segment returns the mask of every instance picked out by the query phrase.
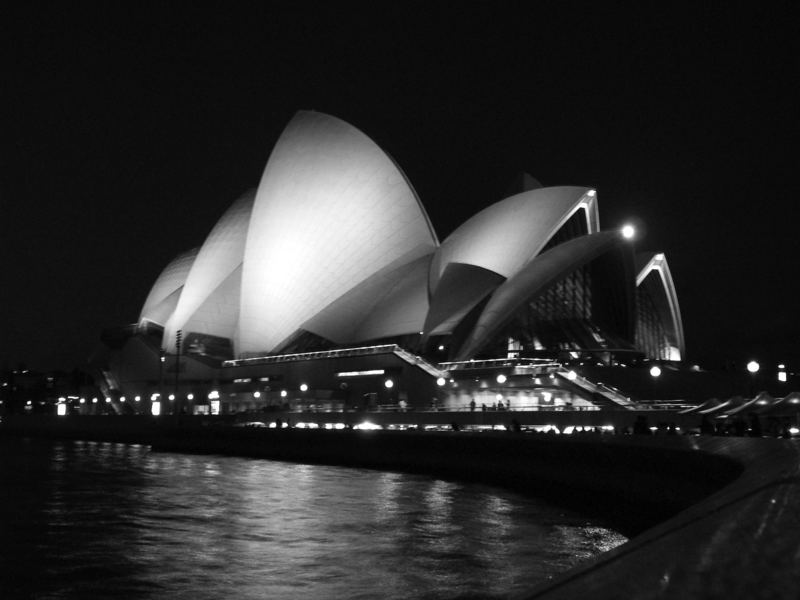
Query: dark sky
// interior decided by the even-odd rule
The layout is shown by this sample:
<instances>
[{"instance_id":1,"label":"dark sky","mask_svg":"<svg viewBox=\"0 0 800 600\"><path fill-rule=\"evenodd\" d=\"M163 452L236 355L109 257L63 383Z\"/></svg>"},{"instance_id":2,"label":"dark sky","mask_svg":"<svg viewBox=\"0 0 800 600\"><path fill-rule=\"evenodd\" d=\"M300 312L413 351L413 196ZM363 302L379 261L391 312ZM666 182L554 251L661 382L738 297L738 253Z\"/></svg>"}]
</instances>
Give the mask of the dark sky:
<instances>
[{"instance_id":1,"label":"dark sky","mask_svg":"<svg viewBox=\"0 0 800 600\"><path fill-rule=\"evenodd\" d=\"M0 9L0 48L2 52L0 205L3 277L0 295L0 369L23 362L36 369L71 368L87 361L103 328L135 321L154 278L177 253L200 244L224 210L246 189L256 185L278 134L298 108L332 113L358 127L395 158L419 194L441 239L476 211L501 198L516 172L528 171L546 185L573 184L597 187L603 227L616 227L629 218L640 221L644 233L637 246L666 252L679 293L690 359L709 366L754 357L800 365L797 289L799 245L797 196L800 53L790 3L727 3L676 11L674 3L610 3L398 2L359 5L344 3L228 3L209 9L174 3L77 7L72 2L38 10Z\"/></svg>"}]
</instances>

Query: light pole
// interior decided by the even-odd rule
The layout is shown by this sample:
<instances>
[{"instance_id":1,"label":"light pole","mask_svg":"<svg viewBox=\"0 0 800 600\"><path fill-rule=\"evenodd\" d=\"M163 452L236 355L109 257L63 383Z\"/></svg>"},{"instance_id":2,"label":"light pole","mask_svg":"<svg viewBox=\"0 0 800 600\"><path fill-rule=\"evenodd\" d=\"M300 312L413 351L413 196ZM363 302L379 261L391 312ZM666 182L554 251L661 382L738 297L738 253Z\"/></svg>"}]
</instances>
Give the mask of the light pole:
<instances>
[{"instance_id":1,"label":"light pole","mask_svg":"<svg viewBox=\"0 0 800 600\"><path fill-rule=\"evenodd\" d=\"M181 402L178 395L180 367L180 359L182 344L182 330L178 330L176 334L175 363L175 377L174 394L176 399L175 402L175 411L179 416L181 408Z\"/></svg>"},{"instance_id":2,"label":"light pole","mask_svg":"<svg viewBox=\"0 0 800 600\"><path fill-rule=\"evenodd\" d=\"M760 369L760 366L758 362L752 359L747 365L747 369L751 376L751 396L755 398L755 379L756 375Z\"/></svg>"},{"instance_id":3,"label":"light pole","mask_svg":"<svg viewBox=\"0 0 800 600\"><path fill-rule=\"evenodd\" d=\"M163 397L164 379L164 370L166 358L166 351L163 347L159 351L159 374L158 395L158 400L160 403ZM151 403L154 401L151 395ZM159 415L160 413L160 404L159 406Z\"/></svg>"},{"instance_id":4,"label":"light pole","mask_svg":"<svg viewBox=\"0 0 800 600\"><path fill-rule=\"evenodd\" d=\"M657 388L657 382L662 372L661 368L657 365L655 365L650 368L649 372L653 382L653 396L654 396L653 400L656 400L657 392L656 394Z\"/></svg>"}]
</instances>

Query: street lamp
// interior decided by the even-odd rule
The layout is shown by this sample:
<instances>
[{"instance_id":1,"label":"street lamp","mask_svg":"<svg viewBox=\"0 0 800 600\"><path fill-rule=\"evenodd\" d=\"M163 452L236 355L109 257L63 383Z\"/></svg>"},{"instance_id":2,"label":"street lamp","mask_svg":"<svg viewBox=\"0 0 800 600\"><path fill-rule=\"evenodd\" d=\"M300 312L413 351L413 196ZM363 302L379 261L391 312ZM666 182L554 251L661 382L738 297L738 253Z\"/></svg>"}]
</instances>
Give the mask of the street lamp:
<instances>
[{"instance_id":1,"label":"street lamp","mask_svg":"<svg viewBox=\"0 0 800 600\"><path fill-rule=\"evenodd\" d=\"M656 400L657 396L657 382L662 372L661 368L657 365L654 365L650 368L649 373L652 377L653 385L653 400Z\"/></svg>"},{"instance_id":2,"label":"street lamp","mask_svg":"<svg viewBox=\"0 0 800 600\"><path fill-rule=\"evenodd\" d=\"M756 375L760 369L760 366L758 362L752 359L747 365L747 369L751 376L751 380L750 384L751 388L751 396L755 397L755 379Z\"/></svg>"},{"instance_id":3,"label":"street lamp","mask_svg":"<svg viewBox=\"0 0 800 600\"><path fill-rule=\"evenodd\" d=\"M634 226L630 224L624 224L620 230L623 237L628 240L632 240L635 237L636 231Z\"/></svg>"}]
</instances>

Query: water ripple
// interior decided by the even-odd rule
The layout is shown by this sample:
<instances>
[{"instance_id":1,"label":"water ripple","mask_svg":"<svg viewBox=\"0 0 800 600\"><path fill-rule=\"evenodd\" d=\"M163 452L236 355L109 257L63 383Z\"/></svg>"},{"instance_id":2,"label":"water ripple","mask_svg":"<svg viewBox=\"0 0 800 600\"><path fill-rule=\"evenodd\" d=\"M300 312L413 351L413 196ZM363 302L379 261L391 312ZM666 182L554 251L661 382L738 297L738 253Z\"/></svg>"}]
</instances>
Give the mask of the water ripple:
<instances>
[{"instance_id":1,"label":"water ripple","mask_svg":"<svg viewBox=\"0 0 800 600\"><path fill-rule=\"evenodd\" d=\"M145 446L83 442L59 443L3 440L0 453L0 597L69 598L188 598L199 600L234 596L238 599L417 598L444 599L501 598L524 590L588 557L625 541L622 536L543 502L488 487L432 479L422 476L234 458L151 453Z\"/></svg>"}]
</instances>

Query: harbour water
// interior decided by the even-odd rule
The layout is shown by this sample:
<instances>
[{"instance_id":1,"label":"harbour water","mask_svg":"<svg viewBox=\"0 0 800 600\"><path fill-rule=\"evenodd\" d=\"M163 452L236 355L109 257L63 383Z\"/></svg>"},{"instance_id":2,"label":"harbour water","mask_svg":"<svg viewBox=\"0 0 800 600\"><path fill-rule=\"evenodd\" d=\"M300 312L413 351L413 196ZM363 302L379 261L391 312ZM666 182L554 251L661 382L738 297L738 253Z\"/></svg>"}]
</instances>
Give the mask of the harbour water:
<instances>
[{"instance_id":1,"label":"harbour water","mask_svg":"<svg viewBox=\"0 0 800 600\"><path fill-rule=\"evenodd\" d=\"M504 598L524 591L585 559L626 541L623 535L591 523L574 512L504 490L417 475L238 458L151 452L147 446L91 442L53 442L24 439L0 439L0 598L62 599L67 598L305 599L360 598Z\"/></svg>"}]
</instances>

